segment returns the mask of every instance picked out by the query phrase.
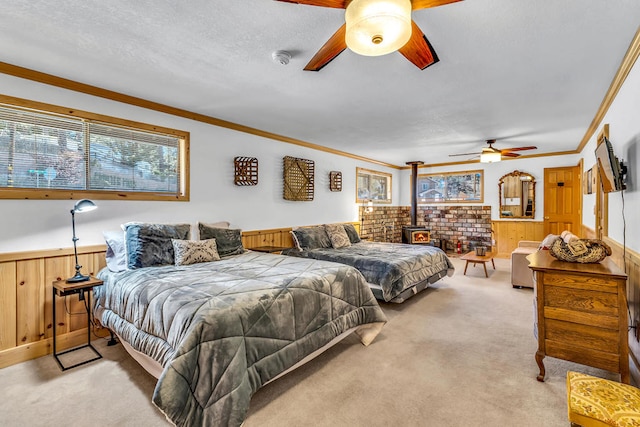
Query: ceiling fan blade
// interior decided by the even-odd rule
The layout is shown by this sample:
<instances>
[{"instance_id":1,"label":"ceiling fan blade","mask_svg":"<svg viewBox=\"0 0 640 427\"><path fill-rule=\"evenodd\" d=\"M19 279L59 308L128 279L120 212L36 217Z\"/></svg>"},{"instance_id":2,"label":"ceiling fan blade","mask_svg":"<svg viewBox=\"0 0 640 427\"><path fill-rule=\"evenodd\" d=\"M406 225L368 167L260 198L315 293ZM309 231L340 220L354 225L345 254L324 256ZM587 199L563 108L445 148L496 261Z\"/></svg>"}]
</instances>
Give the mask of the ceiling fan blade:
<instances>
[{"instance_id":1,"label":"ceiling fan blade","mask_svg":"<svg viewBox=\"0 0 640 427\"><path fill-rule=\"evenodd\" d=\"M502 152L502 156L505 157L518 157L521 155L519 154L508 152Z\"/></svg>"},{"instance_id":2,"label":"ceiling fan blade","mask_svg":"<svg viewBox=\"0 0 640 427\"><path fill-rule=\"evenodd\" d=\"M399 51L402 55L419 68L423 70L429 66L434 64L439 61L438 57L426 37L416 23L412 19L412 34L410 39Z\"/></svg>"},{"instance_id":3,"label":"ceiling fan blade","mask_svg":"<svg viewBox=\"0 0 640 427\"><path fill-rule=\"evenodd\" d=\"M535 146L526 146L524 147L520 147L504 149L503 151L513 152L514 151L522 151L536 149L538 148Z\"/></svg>"},{"instance_id":4,"label":"ceiling fan blade","mask_svg":"<svg viewBox=\"0 0 640 427\"><path fill-rule=\"evenodd\" d=\"M347 46L345 40L346 24L343 24L338 30L322 47L314 56L305 67L304 70L309 71L318 71L321 69L346 49Z\"/></svg>"},{"instance_id":5,"label":"ceiling fan blade","mask_svg":"<svg viewBox=\"0 0 640 427\"><path fill-rule=\"evenodd\" d=\"M348 2L348 0L275 0L282 2L295 3L299 4L316 6L336 8L340 8L345 9Z\"/></svg>"},{"instance_id":6,"label":"ceiling fan blade","mask_svg":"<svg viewBox=\"0 0 640 427\"><path fill-rule=\"evenodd\" d=\"M464 156L474 155L478 155L480 154L476 152L474 153L468 153L454 154L450 154L449 157Z\"/></svg>"},{"instance_id":7,"label":"ceiling fan blade","mask_svg":"<svg viewBox=\"0 0 640 427\"><path fill-rule=\"evenodd\" d=\"M412 10L417 10L434 7L448 4L457 2L463 0L412 0ZM280 0L285 1L287 0Z\"/></svg>"}]
</instances>

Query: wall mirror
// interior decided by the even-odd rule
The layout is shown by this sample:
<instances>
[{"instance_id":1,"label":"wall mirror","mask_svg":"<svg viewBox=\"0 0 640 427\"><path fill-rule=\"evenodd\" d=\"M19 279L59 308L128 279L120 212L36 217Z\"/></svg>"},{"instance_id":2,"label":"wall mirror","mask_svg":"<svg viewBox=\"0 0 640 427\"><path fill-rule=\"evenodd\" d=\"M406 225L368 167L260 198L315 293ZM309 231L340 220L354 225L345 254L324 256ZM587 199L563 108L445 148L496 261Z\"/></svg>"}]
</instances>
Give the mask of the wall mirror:
<instances>
[{"instance_id":1,"label":"wall mirror","mask_svg":"<svg viewBox=\"0 0 640 427\"><path fill-rule=\"evenodd\" d=\"M499 181L500 215L501 218L529 218L533 219L535 214L535 178L530 174L516 170L501 177Z\"/></svg>"}]
</instances>

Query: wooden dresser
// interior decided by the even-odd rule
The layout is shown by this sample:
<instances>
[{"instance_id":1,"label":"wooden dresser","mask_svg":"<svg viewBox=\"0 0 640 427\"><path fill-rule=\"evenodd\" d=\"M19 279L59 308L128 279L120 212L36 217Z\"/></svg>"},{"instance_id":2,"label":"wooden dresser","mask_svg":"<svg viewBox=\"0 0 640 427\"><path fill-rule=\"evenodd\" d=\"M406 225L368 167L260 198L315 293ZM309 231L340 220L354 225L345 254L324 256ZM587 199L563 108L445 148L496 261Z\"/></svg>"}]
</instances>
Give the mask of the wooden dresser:
<instances>
[{"instance_id":1,"label":"wooden dresser","mask_svg":"<svg viewBox=\"0 0 640 427\"><path fill-rule=\"evenodd\" d=\"M544 381L545 371L543 360L545 355L619 373L622 381L628 384L630 380L628 353L628 322L626 292L627 275L608 257L600 263L584 264L559 261L550 255L548 250L541 250L526 257L530 262L529 266L535 273L535 294L536 298L538 347L535 358L540 370L537 381Z\"/></svg>"}]
</instances>

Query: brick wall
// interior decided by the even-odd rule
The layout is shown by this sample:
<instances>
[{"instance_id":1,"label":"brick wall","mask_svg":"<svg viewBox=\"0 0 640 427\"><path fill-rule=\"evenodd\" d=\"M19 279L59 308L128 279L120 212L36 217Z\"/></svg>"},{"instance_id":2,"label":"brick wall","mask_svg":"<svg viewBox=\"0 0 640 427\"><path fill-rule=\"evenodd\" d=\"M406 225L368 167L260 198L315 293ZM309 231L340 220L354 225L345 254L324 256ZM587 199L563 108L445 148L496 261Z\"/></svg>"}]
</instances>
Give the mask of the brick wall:
<instances>
[{"instance_id":1,"label":"brick wall","mask_svg":"<svg viewBox=\"0 0 640 427\"><path fill-rule=\"evenodd\" d=\"M491 206L469 205L435 205L431 206L419 206L417 214L417 225L431 230L431 239L447 239L447 250L455 250L458 240L462 245L462 251L465 252L472 249L478 242L486 246L491 246L492 239L491 228ZM360 207L360 215L362 227L361 234L363 238L376 241L401 242L402 225L410 225L411 220L410 207L398 206L373 206L373 212L365 212L366 208Z\"/></svg>"}]
</instances>

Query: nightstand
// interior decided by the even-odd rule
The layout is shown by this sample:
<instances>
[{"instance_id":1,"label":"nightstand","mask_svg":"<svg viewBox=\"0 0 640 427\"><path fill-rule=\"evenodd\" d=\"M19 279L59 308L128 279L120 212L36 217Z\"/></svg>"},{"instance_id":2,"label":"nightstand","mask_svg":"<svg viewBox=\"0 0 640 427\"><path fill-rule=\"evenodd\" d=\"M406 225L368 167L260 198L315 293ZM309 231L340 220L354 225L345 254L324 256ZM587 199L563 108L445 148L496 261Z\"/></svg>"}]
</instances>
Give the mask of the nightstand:
<instances>
[{"instance_id":1,"label":"nightstand","mask_svg":"<svg viewBox=\"0 0 640 427\"><path fill-rule=\"evenodd\" d=\"M62 371L76 367L96 360L103 357L91 344L91 295L89 291L94 287L102 285L103 281L91 276L88 281L73 283L67 283L66 280L53 281L53 356L60 367ZM83 345L57 353L57 344L56 327L57 323L56 312L56 304L55 302L56 296L65 297L74 294L78 294L79 300L82 301L84 300L87 313L87 343ZM96 356L90 359L68 366L64 366L58 356L72 352L84 348L88 348L92 350Z\"/></svg>"},{"instance_id":2,"label":"nightstand","mask_svg":"<svg viewBox=\"0 0 640 427\"><path fill-rule=\"evenodd\" d=\"M272 253L281 252L285 250L286 249L290 249L289 247L269 246L257 246L259 247L248 248L249 250L268 253Z\"/></svg>"}]
</instances>

